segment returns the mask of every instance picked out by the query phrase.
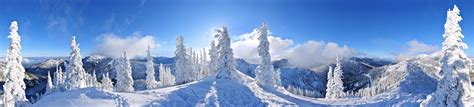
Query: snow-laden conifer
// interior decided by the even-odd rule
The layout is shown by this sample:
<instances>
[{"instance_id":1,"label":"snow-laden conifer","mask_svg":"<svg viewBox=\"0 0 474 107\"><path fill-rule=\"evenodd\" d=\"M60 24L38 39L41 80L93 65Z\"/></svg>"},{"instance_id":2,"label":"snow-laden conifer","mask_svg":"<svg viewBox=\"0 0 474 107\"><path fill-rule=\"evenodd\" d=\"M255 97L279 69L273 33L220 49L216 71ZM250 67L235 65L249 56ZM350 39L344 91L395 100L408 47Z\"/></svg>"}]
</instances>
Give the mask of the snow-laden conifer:
<instances>
[{"instance_id":1,"label":"snow-laden conifer","mask_svg":"<svg viewBox=\"0 0 474 107\"><path fill-rule=\"evenodd\" d=\"M21 47L21 43L20 45L21 38L19 34L18 33L18 24L16 21L12 21L10 26L10 30L8 38L10 39L10 42L6 57L6 65L4 73L3 71L5 78L5 83L3 86L3 102L5 107L24 106L29 105L28 100L25 95L25 89L26 87L24 81L23 81L25 77L25 70L22 64L21 65L22 58L20 53Z\"/></svg>"},{"instance_id":2,"label":"snow-laden conifer","mask_svg":"<svg viewBox=\"0 0 474 107\"><path fill-rule=\"evenodd\" d=\"M269 47L270 45L267 37L268 35L268 29L266 23L263 23L263 24L260 28L256 29L258 37L259 42L258 49L258 55L260 56L260 60L258 65L256 69L256 74L257 82L262 85L277 86L281 84L280 81L280 77L278 72L273 69L273 66L271 61L271 57L269 51Z\"/></svg>"},{"instance_id":3,"label":"snow-laden conifer","mask_svg":"<svg viewBox=\"0 0 474 107\"><path fill-rule=\"evenodd\" d=\"M221 29L217 29L216 32L215 36L218 37L218 43L217 47L219 55L218 59L217 70L218 74L217 74L216 78L221 79L238 79L238 76L237 71L235 67L235 60L233 56L234 54L231 47L231 42L229 37L228 32L226 27L222 27Z\"/></svg>"},{"instance_id":4,"label":"snow-laden conifer","mask_svg":"<svg viewBox=\"0 0 474 107\"><path fill-rule=\"evenodd\" d=\"M45 94L48 94L54 91L54 88L52 83L52 79L49 71L48 70L47 80L46 89L45 87L46 91Z\"/></svg>"},{"instance_id":5,"label":"snow-laden conifer","mask_svg":"<svg viewBox=\"0 0 474 107\"><path fill-rule=\"evenodd\" d=\"M153 58L151 54L151 51L150 46L148 46L147 55L146 72L146 88L149 89L153 89L157 87L158 85L158 83L155 78L155 72Z\"/></svg>"},{"instance_id":6,"label":"snow-laden conifer","mask_svg":"<svg viewBox=\"0 0 474 107\"><path fill-rule=\"evenodd\" d=\"M76 38L74 35L71 41L71 47L72 51L70 54L69 62L66 66L66 70L65 74L66 76L64 85L66 90L70 90L75 89L87 87L86 73L83 67L82 58L80 54L80 51L79 46L76 42Z\"/></svg>"},{"instance_id":7,"label":"snow-laden conifer","mask_svg":"<svg viewBox=\"0 0 474 107\"><path fill-rule=\"evenodd\" d=\"M445 31L443 35L444 39L443 46L442 45L443 56L440 62L441 64L441 69L440 74L442 77L438 84L437 90L433 93L426 98L428 99L421 103L421 106L429 106L427 107L436 106L449 106L447 107L456 106L460 107L465 106L466 100L473 96L472 93L472 88L471 81L469 75L471 68L471 61L468 56L464 53L463 49L467 49L468 47L462 40L465 36L461 33L461 29L459 23L462 19L460 15L460 11L455 4L453 10L448 10L447 15L447 19L445 25Z\"/></svg>"},{"instance_id":8,"label":"snow-laden conifer","mask_svg":"<svg viewBox=\"0 0 474 107\"><path fill-rule=\"evenodd\" d=\"M327 78L326 91L326 98L332 99L335 98L335 94L333 90L334 90L335 86L334 88L335 84L334 86L334 75L332 66L329 66L329 69L327 74Z\"/></svg>"},{"instance_id":9,"label":"snow-laden conifer","mask_svg":"<svg viewBox=\"0 0 474 107\"><path fill-rule=\"evenodd\" d=\"M184 39L182 36L178 36L176 40L177 44L176 46L175 57L176 62L175 65L176 72L175 70L176 76L176 82L177 84L181 84L185 83L190 82L193 80L193 74L194 74L190 65L191 64L189 54L188 56L186 48L184 44Z\"/></svg>"},{"instance_id":10,"label":"snow-laden conifer","mask_svg":"<svg viewBox=\"0 0 474 107\"><path fill-rule=\"evenodd\" d=\"M133 92L134 90L133 86L132 71L129 59L127 55L127 51L124 51L122 57L117 61L120 62L116 65L116 69L115 69L117 73L116 76L116 80L117 80L116 84L114 88L114 91L121 92Z\"/></svg>"},{"instance_id":11,"label":"snow-laden conifer","mask_svg":"<svg viewBox=\"0 0 474 107\"><path fill-rule=\"evenodd\" d=\"M113 91L113 86L114 88L113 83L108 74L109 73L104 73L102 77L101 83L101 87L100 88L104 90L111 91Z\"/></svg>"},{"instance_id":12,"label":"snow-laden conifer","mask_svg":"<svg viewBox=\"0 0 474 107\"><path fill-rule=\"evenodd\" d=\"M171 73L171 71L169 67L166 67L162 64L160 64L160 70L159 68L160 73L159 71L160 75L160 81L163 87L170 86L174 85L175 83L175 78Z\"/></svg>"}]
</instances>

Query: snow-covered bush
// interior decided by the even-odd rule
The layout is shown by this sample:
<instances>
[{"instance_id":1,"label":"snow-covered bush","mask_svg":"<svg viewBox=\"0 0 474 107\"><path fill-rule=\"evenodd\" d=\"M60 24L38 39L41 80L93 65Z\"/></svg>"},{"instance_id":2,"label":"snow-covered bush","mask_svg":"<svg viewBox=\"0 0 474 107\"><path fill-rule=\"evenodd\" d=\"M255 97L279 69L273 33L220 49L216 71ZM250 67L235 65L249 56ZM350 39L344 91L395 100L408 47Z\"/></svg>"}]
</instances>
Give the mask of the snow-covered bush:
<instances>
[{"instance_id":1,"label":"snow-covered bush","mask_svg":"<svg viewBox=\"0 0 474 107\"><path fill-rule=\"evenodd\" d=\"M320 93L316 91L309 90L300 88L299 87L295 87L291 85L290 85L287 87L286 88L287 91L296 95L307 96L305 97L320 98L324 96Z\"/></svg>"},{"instance_id":2,"label":"snow-covered bush","mask_svg":"<svg viewBox=\"0 0 474 107\"><path fill-rule=\"evenodd\" d=\"M108 74L109 73L104 73L102 77L101 83L101 87L100 88L107 91L113 91L113 86L114 88L113 83Z\"/></svg>"}]
</instances>

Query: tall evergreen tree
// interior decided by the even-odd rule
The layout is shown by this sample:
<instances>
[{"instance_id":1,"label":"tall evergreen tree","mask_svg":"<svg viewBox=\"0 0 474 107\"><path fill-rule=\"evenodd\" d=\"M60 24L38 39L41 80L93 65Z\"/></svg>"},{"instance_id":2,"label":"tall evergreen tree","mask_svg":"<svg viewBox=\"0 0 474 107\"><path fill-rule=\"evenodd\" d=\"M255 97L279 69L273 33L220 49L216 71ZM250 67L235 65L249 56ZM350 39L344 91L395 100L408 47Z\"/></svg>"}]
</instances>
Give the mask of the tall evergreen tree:
<instances>
[{"instance_id":1,"label":"tall evergreen tree","mask_svg":"<svg viewBox=\"0 0 474 107\"><path fill-rule=\"evenodd\" d=\"M69 62L66 67L66 71L65 73L66 77L65 82L65 89L68 90L76 89L81 88L87 87L86 78L85 79L86 74L84 69L83 67L82 58L80 54L80 51L79 46L76 42L76 38L74 35L71 41L71 47L72 51L70 54Z\"/></svg>"},{"instance_id":2,"label":"tall evergreen tree","mask_svg":"<svg viewBox=\"0 0 474 107\"><path fill-rule=\"evenodd\" d=\"M24 81L23 81L25 77L25 70L22 64L21 63L22 59L20 51L21 49L21 43L20 45L21 38L19 34L18 33L18 24L16 21L12 21L10 26L10 30L8 38L10 39L10 42L6 57L6 65L4 73L3 71L5 78L5 83L3 86L4 93L3 94L3 102L5 107L24 106L29 105L28 100L25 95L25 89L26 87Z\"/></svg>"},{"instance_id":3,"label":"tall evergreen tree","mask_svg":"<svg viewBox=\"0 0 474 107\"><path fill-rule=\"evenodd\" d=\"M256 69L256 74L257 82L262 85L264 85L277 86L281 84L280 81L280 77L278 72L274 70L271 60L271 57L269 51L269 45L270 45L267 37L268 35L268 31L267 24L265 23L263 23L261 27L257 29L256 29L258 37L259 42L260 42L258 46L258 55L260 56L260 60L258 65Z\"/></svg>"},{"instance_id":4,"label":"tall evergreen tree","mask_svg":"<svg viewBox=\"0 0 474 107\"><path fill-rule=\"evenodd\" d=\"M46 91L45 94L46 94L50 93L54 91L53 89L54 89L52 82L52 77L51 79L50 71L48 71L47 80L46 89L45 87Z\"/></svg>"},{"instance_id":5,"label":"tall evergreen tree","mask_svg":"<svg viewBox=\"0 0 474 107\"><path fill-rule=\"evenodd\" d=\"M218 52L219 53L217 69L218 74L217 74L216 78L221 79L239 79L238 76L237 71L235 67L235 60L233 56L234 55L231 46L231 42L229 37L228 32L226 27L222 27L221 29L217 29L216 32L215 36L218 37L219 41L218 39L219 42L217 46Z\"/></svg>"},{"instance_id":6,"label":"tall evergreen tree","mask_svg":"<svg viewBox=\"0 0 474 107\"><path fill-rule=\"evenodd\" d=\"M117 66L116 64L116 73L117 71L116 78L117 82L114 88L114 91L121 92L133 92L134 90L133 85L132 72L130 62L128 56L127 51L124 51L122 57L118 60L119 62Z\"/></svg>"},{"instance_id":7,"label":"tall evergreen tree","mask_svg":"<svg viewBox=\"0 0 474 107\"><path fill-rule=\"evenodd\" d=\"M327 75L327 80L326 89L326 93L325 97L331 99L335 98L335 94L333 90L334 90L334 85L335 87L334 82L334 75L332 66L329 66L329 69Z\"/></svg>"},{"instance_id":8,"label":"tall evergreen tree","mask_svg":"<svg viewBox=\"0 0 474 107\"><path fill-rule=\"evenodd\" d=\"M147 77L146 75L146 88L149 89L153 89L157 87L158 85L158 83L155 78L155 72L153 58L151 55L151 50L149 45L148 47L147 54L146 73Z\"/></svg>"},{"instance_id":9,"label":"tall evergreen tree","mask_svg":"<svg viewBox=\"0 0 474 107\"><path fill-rule=\"evenodd\" d=\"M176 62L175 65L176 72L175 70L176 76L176 83L179 84L183 84L189 82L191 82L193 79L193 74L194 74L190 65L191 65L189 54L187 54L186 49L184 44L184 40L183 36L178 36L176 40L177 44L176 46L175 57Z\"/></svg>"},{"instance_id":10,"label":"tall evergreen tree","mask_svg":"<svg viewBox=\"0 0 474 107\"><path fill-rule=\"evenodd\" d=\"M343 75L341 63L340 61L342 60L338 57L336 57L336 66L333 71L333 75L332 80L334 82L333 86L334 84L334 90L333 90L336 98L340 98L345 97L345 94L343 90L344 88L342 78Z\"/></svg>"},{"instance_id":11,"label":"tall evergreen tree","mask_svg":"<svg viewBox=\"0 0 474 107\"><path fill-rule=\"evenodd\" d=\"M63 72L60 66L57 66L56 68L56 72L54 74L53 85L55 89L55 90L59 91L63 90L64 82L65 81L64 78L65 77Z\"/></svg>"},{"instance_id":12,"label":"tall evergreen tree","mask_svg":"<svg viewBox=\"0 0 474 107\"><path fill-rule=\"evenodd\" d=\"M215 44L215 41L212 41L210 45L209 55L210 57L210 61L208 65L209 71L209 75L216 75L217 73L218 57L218 52L217 48Z\"/></svg>"},{"instance_id":13,"label":"tall evergreen tree","mask_svg":"<svg viewBox=\"0 0 474 107\"><path fill-rule=\"evenodd\" d=\"M459 15L460 11L455 4L453 10L448 10L447 15L447 19L445 25L445 31L443 35L444 39L442 50L443 52L443 56L440 62L442 66L440 72L442 77L438 84L437 91L429 95L427 99L421 103L421 106L429 106L427 107L436 106L446 106L450 107L459 106L457 107L467 106L465 102L469 97L473 97L472 92L472 88L471 81L469 75L471 68L472 63L468 56L464 53L463 49L467 49L468 47L462 40L465 36L461 33L461 29L459 23L463 18Z\"/></svg>"}]
</instances>

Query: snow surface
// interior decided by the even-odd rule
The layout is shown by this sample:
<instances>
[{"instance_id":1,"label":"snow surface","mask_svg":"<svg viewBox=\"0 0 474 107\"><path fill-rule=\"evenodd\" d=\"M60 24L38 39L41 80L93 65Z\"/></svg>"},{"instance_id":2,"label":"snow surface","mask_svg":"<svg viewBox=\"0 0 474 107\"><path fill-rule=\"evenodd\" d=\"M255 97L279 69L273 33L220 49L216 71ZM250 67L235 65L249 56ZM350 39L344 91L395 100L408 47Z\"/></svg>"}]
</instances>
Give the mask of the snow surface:
<instances>
[{"instance_id":1,"label":"snow surface","mask_svg":"<svg viewBox=\"0 0 474 107\"><path fill-rule=\"evenodd\" d=\"M218 105L223 106L239 107L252 106L278 106L287 105L310 106L344 105L359 106L418 106L420 102L424 99L423 95L405 94L394 91L384 93L369 97L356 97L336 99L312 98L292 94L281 87L276 89L258 85L254 79L241 73L238 74L242 77L242 81L238 81L223 79L206 78L202 80L176 86L160 88L151 90L139 91L133 93L111 92L93 88L87 88L63 92L54 93L46 96L33 105L35 107L43 106L60 107L66 107L83 106L92 107L115 106L130 106L134 107L145 106L214 106Z\"/></svg>"}]
</instances>

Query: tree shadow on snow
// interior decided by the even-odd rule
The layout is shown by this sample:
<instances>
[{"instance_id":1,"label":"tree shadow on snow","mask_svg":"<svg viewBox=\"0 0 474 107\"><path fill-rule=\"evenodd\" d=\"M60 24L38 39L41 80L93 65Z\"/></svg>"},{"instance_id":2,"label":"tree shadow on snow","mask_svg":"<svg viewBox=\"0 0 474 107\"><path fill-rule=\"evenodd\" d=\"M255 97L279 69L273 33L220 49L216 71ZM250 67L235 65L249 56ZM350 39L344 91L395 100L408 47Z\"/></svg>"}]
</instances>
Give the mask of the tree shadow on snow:
<instances>
[{"instance_id":1,"label":"tree shadow on snow","mask_svg":"<svg viewBox=\"0 0 474 107\"><path fill-rule=\"evenodd\" d=\"M217 79L216 81L217 99L220 106L224 106L225 107L229 106L244 107L242 106L249 107L258 107L267 106L267 104L266 103L261 101L261 99L257 97L251 89L245 85L232 80L221 79Z\"/></svg>"},{"instance_id":2,"label":"tree shadow on snow","mask_svg":"<svg viewBox=\"0 0 474 107\"><path fill-rule=\"evenodd\" d=\"M434 92L437 88L437 81L435 78L431 77L425 73L423 69L420 67L412 64L408 64L407 66L408 70L408 74L404 81L403 80L400 84L400 91L403 92L413 94L429 94Z\"/></svg>"},{"instance_id":3,"label":"tree shadow on snow","mask_svg":"<svg viewBox=\"0 0 474 107\"><path fill-rule=\"evenodd\" d=\"M204 99L209 91L211 86L212 86L213 81L205 80L201 80L203 81L198 81L198 83L194 83L192 84L179 86L179 89L174 91L167 95L166 95L164 99L153 101L148 105L146 106L157 106L176 107L187 107L194 106L198 103L202 102L202 99Z\"/></svg>"}]
</instances>

